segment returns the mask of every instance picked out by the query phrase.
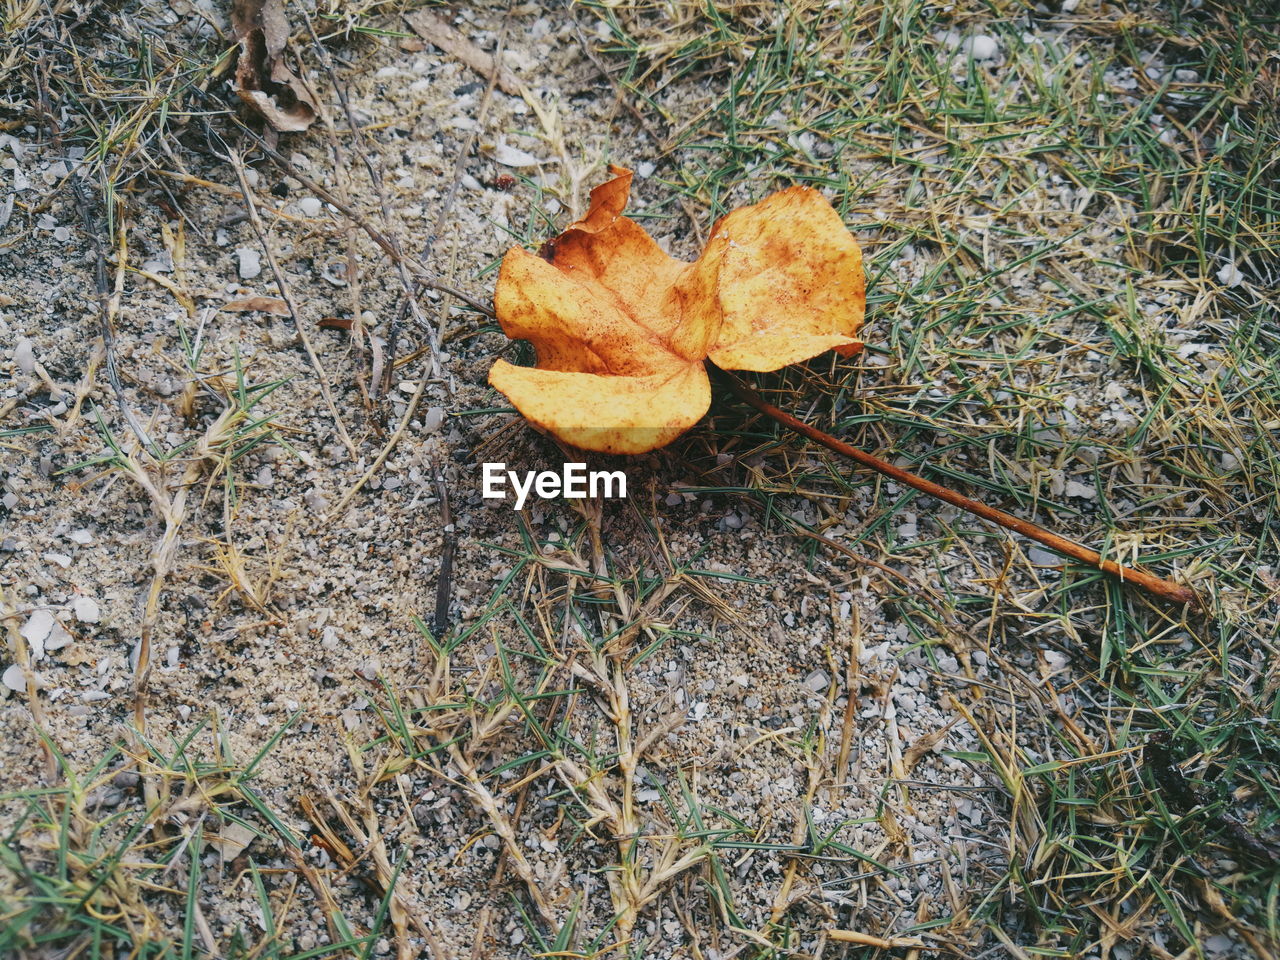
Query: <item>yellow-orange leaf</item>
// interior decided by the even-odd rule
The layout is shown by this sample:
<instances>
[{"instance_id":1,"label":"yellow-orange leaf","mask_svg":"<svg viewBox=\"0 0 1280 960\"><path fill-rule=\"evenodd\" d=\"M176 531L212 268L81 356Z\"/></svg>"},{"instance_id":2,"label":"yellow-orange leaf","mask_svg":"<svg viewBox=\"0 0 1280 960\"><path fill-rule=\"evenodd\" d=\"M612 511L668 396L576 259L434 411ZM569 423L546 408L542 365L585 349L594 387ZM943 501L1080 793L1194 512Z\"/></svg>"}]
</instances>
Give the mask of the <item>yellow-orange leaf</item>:
<instances>
[{"instance_id":1,"label":"yellow-orange leaf","mask_svg":"<svg viewBox=\"0 0 1280 960\"><path fill-rule=\"evenodd\" d=\"M669 257L637 223L623 216L633 174L612 166L613 179L593 189L588 214L545 245L539 257L515 247L504 258L495 292L495 311L506 335L533 343L538 363L531 369L496 360L489 380L531 422L576 447L610 453L644 453L671 442L700 419L711 403L706 359L725 369L771 371L833 349L846 356L858 351L865 300L860 248L828 202L812 188L792 187L719 219L700 258L692 264Z\"/></svg>"}]
</instances>

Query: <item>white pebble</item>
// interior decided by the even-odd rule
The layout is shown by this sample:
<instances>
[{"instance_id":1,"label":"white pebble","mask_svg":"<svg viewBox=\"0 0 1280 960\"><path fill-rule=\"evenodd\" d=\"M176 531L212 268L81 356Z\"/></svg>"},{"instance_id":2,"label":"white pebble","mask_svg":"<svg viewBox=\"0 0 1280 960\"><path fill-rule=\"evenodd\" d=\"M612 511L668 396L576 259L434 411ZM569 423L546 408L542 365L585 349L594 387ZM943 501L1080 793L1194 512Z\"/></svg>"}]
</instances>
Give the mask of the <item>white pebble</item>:
<instances>
[{"instance_id":1,"label":"white pebble","mask_svg":"<svg viewBox=\"0 0 1280 960\"><path fill-rule=\"evenodd\" d=\"M53 564L65 569L69 567L72 561L71 557L65 554L49 552L42 555L42 558L45 562Z\"/></svg>"},{"instance_id":2,"label":"white pebble","mask_svg":"<svg viewBox=\"0 0 1280 960\"><path fill-rule=\"evenodd\" d=\"M1052 672L1059 672L1067 667L1068 663L1068 657L1063 653L1057 650L1050 649L1042 650L1042 654Z\"/></svg>"},{"instance_id":3,"label":"white pebble","mask_svg":"<svg viewBox=\"0 0 1280 960\"><path fill-rule=\"evenodd\" d=\"M807 675L804 681L804 686L815 692L822 692L826 690L830 682L830 677L823 669L815 669Z\"/></svg>"},{"instance_id":4,"label":"white pebble","mask_svg":"<svg viewBox=\"0 0 1280 960\"><path fill-rule=\"evenodd\" d=\"M445 416L445 412L443 408L439 406L430 407L424 416L422 428L424 433L429 434L437 433L440 429L444 421Z\"/></svg>"},{"instance_id":5,"label":"white pebble","mask_svg":"<svg viewBox=\"0 0 1280 960\"><path fill-rule=\"evenodd\" d=\"M4 671L3 675L0 679L4 686L13 691L22 693L26 691L26 684L24 672L20 665L15 663L11 665ZM37 677L37 686L40 686L40 684Z\"/></svg>"},{"instance_id":6,"label":"white pebble","mask_svg":"<svg viewBox=\"0 0 1280 960\"><path fill-rule=\"evenodd\" d=\"M964 50L976 60L983 61L995 59L999 54L999 46L995 38L987 35L975 35L964 42Z\"/></svg>"},{"instance_id":7,"label":"white pebble","mask_svg":"<svg viewBox=\"0 0 1280 960\"><path fill-rule=\"evenodd\" d=\"M317 217L320 213L322 208L322 203L318 198L312 197L306 197L298 201L298 207L301 213L305 216L311 218Z\"/></svg>"},{"instance_id":8,"label":"white pebble","mask_svg":"<svg viewBox=\"0 0 1280 960\"><path fill-rule=\"evenodd\" d=\"M64 226L58 226L53 232L54 239L59 242L65 242L70 239L71 235L70 229Z\"/></svg>"},{"instance_id":9,"label":"white pebble","mask_svg":"<svg viewBox=\"0 0 1280 960\"><path fill-rule=\"evenodd\" d=\"M1095 486L1072 480L1066 483L1065 488L1065 495L1068 497L1076 497L1090 499L1095 499L1097 495L1097 491Z\"/></svg>"},{"instance_id":10,"label":"white pebble","mask_svg":"<svg viewBox=\"0 0 1280 960\"><path fill-rule=\"evenodd\" d=\"M13 360L23 374L29 375L34 372L36 363L33 344L30 339L24 337L18 341L13 351Z\"/></svg>"},{"instance_id":11,"label":"white pebble","mask_svg":"<svg viewBox=\"0 0 1280 960\"><path fill-rule=\"evenodd\" d=\"M75 597L72 604L73 613L78 621L86 623L99 623L101 615L100 607L94 598L81 594Z\"/></svg>"},{"instance_id":12,"label":"white pebble","mask_svg":"<svg viewBox=\"0 0 1280 960\"><path fill-rule=\"evenodd\" d=\"M1065 561L1056 554L1043 548L1032 546L1028 552L1028 556L1031 563L1038 566L1060 565Z\"/></svg>"},{"instance_id":13,"label":"white pebble","mask_svg":"<svg viewBox=\"0 0 1280 960\"><path fill-rule=\"evenodd\" d=\"M1243 282L1244 276L1234 263L1229 262L1222 267L1217 273L1217 277L1221 283L1228 287L1233 287L1237 286Z\"/></svg>"},{"instance_id":14,"label":"white pebble","mask_svg":"<svg viewBox=\"0 0 1280 960\"><path fill-rule=\"evenodd\" d=\"M61 624L55 621L53 628L45 641L45 647L46 651L51 651L60 649L72 643L74 638Z\"/></svg>"},{"instance_id":15,"label":"white pebble","mask_svg":"<svg viewBox=\"0 0 1280 960\"><path fill-rule=\"evenodd\" d=\"M45 642L52 631L55 622L51 613L45 610L35 610L21 629L20 633L30 646L33 658L38 659L43 657L45 649Z\"/></svg>"},{"instance_id":16,"label":"white pebble","mask_svg":"<svg viewBox=\"0 0 1280 960\"><path fill-rule=\"evenodd\" d=\"M518 168L538 165L540 161L532 154L509 145L504 142L500 142L494 147L493 156L495 161L506 166Z\"/></svg>"},{"instance_id":17,"label":"white pebble","mask_svg":"<svg viewBox=\"0 0 1280 960\"><path fill-rule=\"evenodd\" d=\"M1073 13L1078 7L1081 0L1062 0L1060 10L1065 13Z\"/></svg>"},{"instance_id":18,"label":"white pebble","mask_svg":"<svg viewBox=\"0 0 1280 960\"><path fill-rule=\"evenodd\" d=\"M262 270L260 254L253 248L242 247L235 250L239 260L238 272L241 279L250 280L258 277Z\"/></svg>"},{"instance_id":19,"label":"white pebble","mask_svg":"<svg viewBox=\"0 0 1280 960\"><path fill-rule=\"evenodd\" d=\"M93 542L93 536L91 532L86 529L78 529L68 534L68 539L80 545L87 545Z\"/></svg>"}]
</instances>

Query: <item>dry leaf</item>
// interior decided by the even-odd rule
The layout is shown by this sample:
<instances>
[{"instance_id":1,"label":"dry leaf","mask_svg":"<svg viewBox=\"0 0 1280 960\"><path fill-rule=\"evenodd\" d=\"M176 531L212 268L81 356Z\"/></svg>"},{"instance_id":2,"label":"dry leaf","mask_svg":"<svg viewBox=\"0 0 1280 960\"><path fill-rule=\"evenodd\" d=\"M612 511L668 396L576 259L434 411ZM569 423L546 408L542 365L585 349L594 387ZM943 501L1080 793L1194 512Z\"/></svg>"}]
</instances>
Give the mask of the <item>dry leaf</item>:
<instances>
[{"instance_id":1,"label":"dry leaf","mask_svg":"<svg viewBox=\"0 0 1280 960\"><path fill-rule=\"evenodd\" d=\"M278 132L294 132L306 130L317 117L317 107L308 90L286 65L281 57L290 35L283 0L232 0L231 25L240 46L235 76L236 91L246 105Z\"/></svg>"},{"instance_id":2,"label":"dry leaf","mask_svg":"<svg viewBox=\"0 0 1280 960\"><path fill-rule=\"evenodd\" d=\"M632 171L612 166L613 179L593 189L588 214L544 246L539 257L515 247L504 258L495 292L495 311L506 335L533 342L538 362L532 369L496 360L489 380L531 422L576 447L616 454L642 453L666 445L698 421L710 406L710 388L705 359L725 369L771 371L833 349L846 357L857 351L865 301L861 251L834 209L816 190L794 186L719 219L699 260L691 263L670 258L637 223L621 215L629 196Z\"/></svg>"},{"instance_id":3,"label":"dry leaf","mask_svg":"<svg viewBox=\"0 0 1280 960\"><path fill-rule=\"evenodd\" d=\"M957 722L959 718L955 718L942 728L931 733L922 735L903 753L903 766L905 774L909 775L914 768L924 756L933 751Z\"/></svg>"},{"instance_id":4,"label":"dry leaf","mask_svg":"<svg viewBox=\"0 0 1280 960\"><path fill-rule=\"evenodd\" d=\"M226 303L221 309L228 312L263 312L281 316L289 316L289 311L286 302L277 298L264 297L258 296Z\"/></svg>"}]
</instances>

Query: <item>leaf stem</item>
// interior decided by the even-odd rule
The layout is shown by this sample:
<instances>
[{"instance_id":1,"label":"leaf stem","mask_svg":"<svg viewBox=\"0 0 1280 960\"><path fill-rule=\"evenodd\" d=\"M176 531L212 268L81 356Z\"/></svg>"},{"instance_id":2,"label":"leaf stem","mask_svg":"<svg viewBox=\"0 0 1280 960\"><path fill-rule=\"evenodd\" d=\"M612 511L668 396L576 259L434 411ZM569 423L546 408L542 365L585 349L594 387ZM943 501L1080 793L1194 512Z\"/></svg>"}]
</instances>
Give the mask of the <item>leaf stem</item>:
<instances>
[{"instance_id":1,"label":"leaf stem","mask_svg":"<svg viewBox=\"0 0 1280 960\"><path fill-rule=\"evenodd\" d=\"M1190 588L1156 576L1139 568L1125 566L1103 557L1097 552L1051 532L1036 524L969 498L950 489L918 476L848 444L804 422L766 401L735 376L708 364L709 368L737 397L774 420L820 444L892 479L1036 541L1058 552L1136 585L1165 600L1198 608L1201 604L1198 595Z\"/></svg>"}]
</instances>

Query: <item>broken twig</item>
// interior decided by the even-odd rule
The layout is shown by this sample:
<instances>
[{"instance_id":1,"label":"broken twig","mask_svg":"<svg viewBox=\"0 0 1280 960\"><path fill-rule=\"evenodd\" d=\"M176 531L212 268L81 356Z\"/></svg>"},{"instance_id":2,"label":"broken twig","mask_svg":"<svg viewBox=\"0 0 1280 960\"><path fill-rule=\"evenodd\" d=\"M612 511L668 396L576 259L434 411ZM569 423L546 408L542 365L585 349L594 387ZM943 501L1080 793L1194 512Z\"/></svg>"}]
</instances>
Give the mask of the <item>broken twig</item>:
<instances>
[{"instance_id":1,"label":"broken twig","mask_svg":"<svg viewBox=\"0 0 1280 960\"><path fill-rule=\"evenodd\" d=\"M1141 569L1125 566L1103 557L1097 552L1053 533L1036 524L969 498L931 481L924 479L844 442L804 422L766 401L736 377L710 365L712 372L741 400L788 428L887 477L1032 539L1058 552L1138 586L1163 599L1184 605L1199 606L1199 596L1188 587L1163 579Z\"/></svg>"}]
</instances>

